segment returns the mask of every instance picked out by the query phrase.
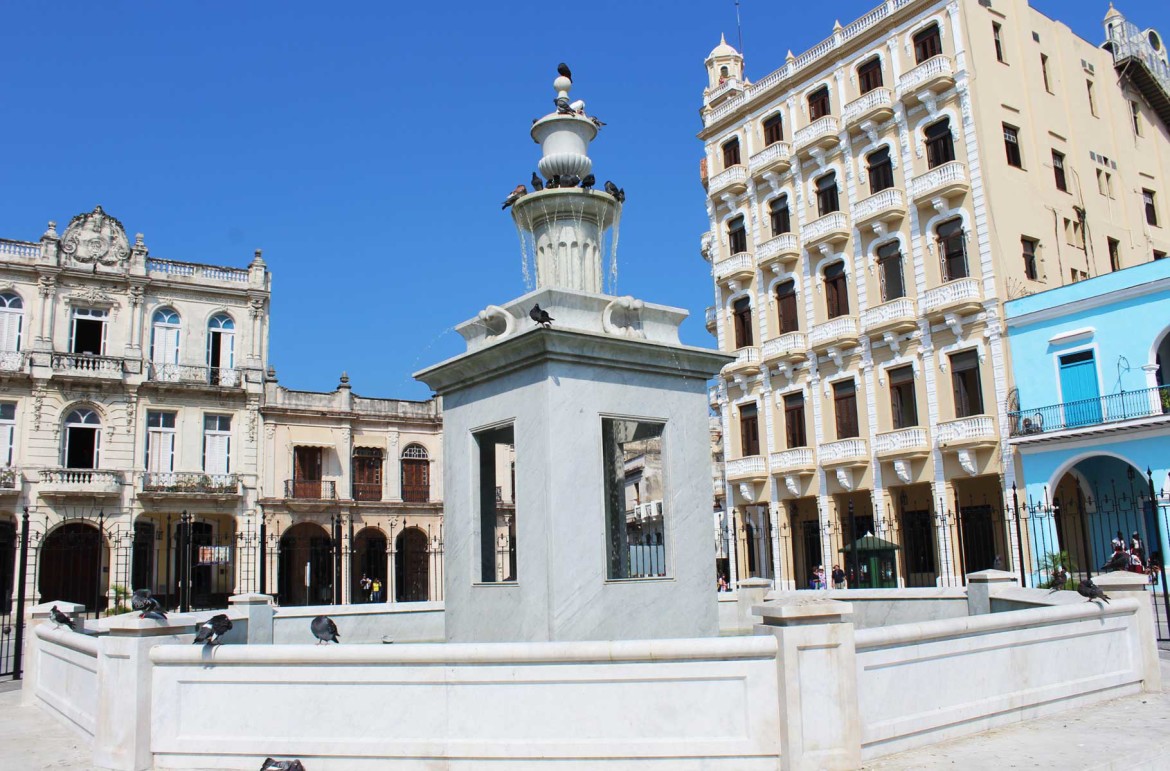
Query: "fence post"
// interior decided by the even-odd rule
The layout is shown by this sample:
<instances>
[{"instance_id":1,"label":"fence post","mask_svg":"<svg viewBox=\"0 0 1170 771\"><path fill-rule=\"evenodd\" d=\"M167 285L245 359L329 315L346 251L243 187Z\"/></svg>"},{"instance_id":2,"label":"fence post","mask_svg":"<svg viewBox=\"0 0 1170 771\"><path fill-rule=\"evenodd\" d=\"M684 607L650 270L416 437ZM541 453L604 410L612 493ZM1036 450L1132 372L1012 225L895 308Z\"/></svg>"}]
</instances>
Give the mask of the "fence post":
<instances>
[{"instance_id":1,"label":"fence post","mask_svg":"<svg viewBox=\"0 0 1170 771\"><path fill-rule=\"evenodd\" d=\"M267 594L267 532L266 521L262 513L260 516L259 535L259 546L258 550L259 560L259 582L258 593L263 594Z\"/></svg>"},{"instance_id":2,"label":"fence post","mask_svg":"<svg viewBox=\"0 0 1170 771\"><path fill-rule=\"evenodd\" d=\"M17 604L16 611L13 668L13 680L22 680L23 651L25 624L24 610L26 598L26 580L29 540L29 514L27 505L23 510L20 536L19 569L17 577Z\"/></svg>"},{"instance_id":3,"label":"fence post","mask_svg":"<svg viewBox=\"0 0 1170 771\"><path fill-rule=\"evenodd\" d=\"M1149 489L1151 512L1155 525L1155 536L1157 540L1161 563L1159 569L1163 599L1163 606L1166 617L1168 634L1170 632L1170 592L1168 588L1166 573L1166 554L1163 548L1165 534L1162 529L1162 518L1160 514L1157 495L1152 476L1152 470L1148 465L1147 470L1147 478ZM1155 618L1155 637L1157 637L1158 627L1157 621ZM1147 552L1153 551L1148 544L1146 548Z\"/></svg>"},{"instance_id":4,"label":"fence post","mask_svg":"<svg viewBox=\"0 0 1170 771\"><path fill-rule=\"evenodd\" d=\"M1012 489L1013 511L1013 515L1016 533L1019 564L1020 586L1023 587L1027 586L1025 575L1025 555L1023 547L1023 543L1019 510L1018 496L1016 483L1013 481Z\"/></svg>"}]
</instances>

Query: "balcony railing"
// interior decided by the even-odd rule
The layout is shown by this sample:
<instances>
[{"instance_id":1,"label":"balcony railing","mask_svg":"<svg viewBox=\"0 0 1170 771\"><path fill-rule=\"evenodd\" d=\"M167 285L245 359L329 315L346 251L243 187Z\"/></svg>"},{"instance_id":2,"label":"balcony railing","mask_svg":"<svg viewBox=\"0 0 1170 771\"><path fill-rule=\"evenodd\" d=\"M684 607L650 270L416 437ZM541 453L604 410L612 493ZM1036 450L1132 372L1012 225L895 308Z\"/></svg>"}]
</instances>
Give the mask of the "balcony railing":
<instances>
[{"instance_id":1,"label":"balcony railing","mask_svg":"<svg viewBox=\"0 0 1170 771\"><path fill-rule=\"evenodd\" d=\"M36 243L15 241L6 239L0 239L0 255L11 256L26 259L37 259L40 255L40 245Z\"/></svg>"},{"instance_id":2,"label":"balcony railing","mask_svg":"<svg viewBox=\"0 0 1170 771\"><path fill-rule=\"evenodd\" d=\"M410 503L427 503L430 499L430 488L428 484L416 485L404 484L402 488L402 501Z\"/></svg>"},{"instance_id":3,"label":"balcony railing","mask_svg":"<svg viewBox=\"0 0 1170 771\"><path fill-rule=\"evenodd\" d=\"M354 482L352 485L352 494L353 500L362 501L381 501L383 487L381 483L364 483ZM499 487L497 487L497 499L501 501L502 497Z\"/></svg>"},{"instance_id":4,"label":"balcony railing","mask_svg":"<svg viewBox=\"0 0 1170 771\"><path fill-rule=\"evenodd\" d=\"M90 469L53 468L40 470L40 483L43 491L70 492L86 494L114 494L120 492L122 477L121 472Z\"/></svg>"},{"instance_id":5,"label":"balcony railing","mask_svg":"<svg viewBox=\"0 0 1170 771\"><path fill-rule=\"evenodd\" d=\"M843 118L846 125L851 124L865 115L877 110L886 109L892 111L893 101L893 94L888 88L880 87L868 92L860 97L848 103L843 110Z\"/></svg>"},{"instance_id":6,"label":"balcony railing","mask_svg":"<svg viewBox=\"0 0 1170 771\"><path fill-rule=\"evenodd\" d=\"M718 319L717 309L713 306L708 306L705 310L705 323L708 329L710 329L716 326Z\"/></svg>"},{"instance_id":7,"label":"balcony railing","mask_svg":"<svg viewBox=\"0 0 1170 771\"><path fill-rule=\"evenodd\" d=\"M874 451L878 454L892 454L916 452L928 452L929 446L926 429L922 427L911 427L878 434L874 437Z\"/></svg>"},{"instance_id":8,"label":"balcony railing","mask_svg":"<svg viewBox=\"0 0 1170 771\"><path fill-rule=\"evenodd\" d=\"M1062 430L1081 428L1170 414L1170 385L1124 392L1008 413L1010 436L1035 436Z\"/></svg>"},{"instance_id":9,"label":"balcony railing","mask_svg":"<svg viewBox=\"0 0 1170 771\"><path fill-rule=\"evenodd\" d=\"M717 262L714 267L714 275L716 280L721 280L734 275L753 272L754 268L753 259L751 254L747 252L740 252L726 259Z\"/></svg>"},{"instance_id":10,"label":"balcony railing","mask_svg":"<svg viewBox=\"0 0 1170 771\"><path fill-rule=\"evenodd\" d=\"M912 199L921 198L934 191L939 189L965 186L969 184L966 167L961 161L949 161L913 178L908 185L908 193Z\"/></svg>"},{"instance_id":11,"label":"balcony railing","mask_svg":"<svg viewBox=\"0 0 1170 771\"><path fill-rule=\"evenodd\" d=\"M811 469L814 465L814 453L811 447L799 447L776 452L770 455L771 468L774 473L803 469Z\"/></svg>"},{"instance_id":12,"label":"balcony railing","mask_svg":"<svg viewBox=\"0 0 1170 771\"><path fill-rule=\"evenodd\" d=\"M25 371L27 362L27 354L19 351L0 351L0 372L21 372Z\"/></svg>"},{"instance_id":13,"label":"balcony railing","mask_svg":"<svg viewBox=\"0 0 1170 771\"><path fill-rule=\"evenodd\" d=\"M151 362L149 366L149 380L159 383L196 384L208 384L223 387L235 388L243 385L244 378L240 369L178 364L162 364Z\"/></svg>"},{"instance_id":14,"label":"balcony railing","mask_svg":"<svg viewBox=\"0 0 1170 771\"><path fill-rule=\"evenodd\" d=\"M922 305L922 313L928 314L953 305L978 302L982 301L982 294L979 279L968 277L948 282L928 290L924 293Z\"/></svg>"},{"instance_id":15,"label":"balcony railing","mask_svg":"<svg viewBox=\"0 0 1170 771\"><path fill-rule=\"evenodd\" d=\"M754 172L774 164L789 161L791 154L791 145L786 142L774 142L761 151L749 157L749 167Z\"/></svg>"},{"instance_id":16,"label":"balcony railing","mask_svg":"<svg viewBox=\"0 0 1170 771\"><path fill-rule=\"evenodd\" d=\"M117 379L122 377L123 371L123 359L115 357L100 356L91 354L53 354L51 361L52 369L57 373L80 375L90 377Z\"/></svg>"},{"instance_id":17,"label":"balcony railing","mask_svg":"<svg viewBox=\"0 0 1170 771\"><path fill-rule=\"evenodd\" d=\"M793 232L779 234L760 245L757 251L757 261L763 263L779 255L788 254L794 258L799 257L800 249L799 237Z\"/></svg>"},{"instance_id":18,"label":"balcony railing","mask_svg":"<svg viewBox=\"0 0 1170 771\"><path fill-rule=\"evenodd\" d=\"M335 481L329 480L298 480L285 480L285 498L296 499L319 499L331 500L336 498Z\"/></svg>"},{"instance_id":19,"label":"balcony railing","mask_svg":"<svg viewBox=\"0 0 1170 771\"><path fill-rule=\"evenodd\" d=\"M830 139L837 139L839 131L837 118L833 116L823 116L795 132L793 139L793 143L796 148L803 148L811 144Z\"/></svg>"},{"instance_id":20,"label":"balcony railing","mask_svg":"<svg viewBox=\"0 0 1170 771\"><path fill-rule=\"evenodd\" d=\"M824 323L815 325L810 332L809 341L812 346L831 344L835 341L842 339L849 339L856 338L858 333L858 326L857 317L851 316L842 316Z\"/></svg>"},{"instance_id":21,"label":"balcony railing","mask_svg":"<svg viewBox=\"0 0 1170 771\"><path fill-rule=\"evenodd\" d=\"M905 73L898 79L898 92L902 94L915 91L918 87L932 80L943 78L953 78L953 66L950 57L942 54L929 59Z\"/></svg>"},{"instance_id":22,"label":"balcony railing","mask_svg":"<svg viewBox=\"0 0 1170 771\"><path fill-rule=\"evenodd\" d=\"M201 472L145 472L143 479L143 492L179 494L212 494L229 495L238 493L238 477L234 474L209 474Z\"/></svg>"},{"instance_id":23,"label":"balcony railing","mask_svg":"<svg viewBox=\"0 0 1170 771\"><path fill-rule=\"evenodd\" d=\"M810 243L834 234L841 238L847 237L849 228L846 216L843 212L838 211L829 213L814 220L802 229L801 235L806 243Z\"/></svg>"},{"instance_id":24,"label":"balcony railing","mask_svg":"<svg viewBox=\"0 0 1170 771\"><path fill-rule=\"evenodd\" d=\"M818 456L822 465L826 465L865 462L869 459L865 439L859 438L850 438L821 444L818 448Z\"/></svg>"},{"instance_id":25,"label":"balcony railing","mask_svg":"<svg viewBox=\"0 0 1170 771\"><path fill-rule=\"evenodd\" d=\"M147 258L146 265L148 272L165 274L175 276L198 278L216 281L239 283L247 283L249 279L249 271L245 269L240 269L207 265L154 258Z\"/></svg>"},{"instance_id":26,"label":"balcony railing","mask_svg":"<svg viewBox=\"0 0 1170 771\"><path fill-rule=\"evenodd\" d=\"M997 440L994 421L992 417L987 415L978 415L940 423L936 426L936 440L940 445L965 444L987 442L993 442Z\"/></svg>"},{"instance_id":27,"label":"balcony railing","mask_svg":"<svg viewBox=\"0 0 1170 771\"><path fill-rule=\"evenodd\" d=\"M734 185L741 185L746 186L747 176L747 171L745 167L741 165L735 165L713 176L709 183L709 189L712 194L721 189Z\"/></svg>"},{"instance_id":28,"label":"balcony railing","mask_svg":"<svg viewBox=\"0 0 1170 771\"><path fill-rule=\"evenodd\" d=\"M767 472L765 457L758 455L754 455L726 461L726 474L729 479L757 477L766 476Z\"/></svg>"},{"instance_id":29,"label":"balcony railing","mask_svg":"<svg viewBox=\"0 0 1170 771\"><path fill-rule=\"evenodd\" d=\"M0 492L20 491L23 476L19 468L8 466L0 468Z\"/></svg>"},{"instance_id":30,"label":"balcony railing","mask_svg":"<svg viewBox=\"0 0 1170 771\"><path fill-rule=\"evenodd\" d=\"M755 346L746 346L735 350L735 360L727 365L730 368L736 369L743 368L757 368L760 361L760 348Z\"/></svg>"},{"instance_id":31,"label":"balcony railing","mask_svg":"<svg viewBox=\"0 0 1170 771\"><path fill-rule=\"evenodd\" d=\"M714 102L726 95L734 91L739 92L743 91L744 85L738 78L729 78L722 83L711 89L708 95L708 102Z\"/></svg>"},{"instance_id":32,"label":"balcony railing","mask_svg":"<svg viewBox=\"0 0 1170 771\"><path fill-rule=\"evenodd\" d=\"M775 359L789 357L795 354L802 354L806 352L808 347L806 333L795 331L782 334L765 342L761 348L761 357L768 361Z\"/></svg>"},{"instance_id":33,"label":"balcony railing","mask_svg":"<svg viewBox=\"0 0 1170 771\"><path fill-rule=\"evenodd\" d=\"M903 190L896 188L888 188L863 199L855 204L852 209L852 215L855 221L860 222L870 219L885 213L890 213L905 214L906 202ZM887 214L887 219L891 217Z\"/></svg>"},{"instance_id":34,"label":"balcony railing","mask_svg":"<svg viewBox=\"0 0 1170 771\"><path fill-rule=\"evenodd\" d=\"M893 300L863 311L860 318L862 329L867 332L871 330L891 326L900 322L913 323L916 318L915 304L913 299L904 297Z\"/></svg>"}]
</instances>

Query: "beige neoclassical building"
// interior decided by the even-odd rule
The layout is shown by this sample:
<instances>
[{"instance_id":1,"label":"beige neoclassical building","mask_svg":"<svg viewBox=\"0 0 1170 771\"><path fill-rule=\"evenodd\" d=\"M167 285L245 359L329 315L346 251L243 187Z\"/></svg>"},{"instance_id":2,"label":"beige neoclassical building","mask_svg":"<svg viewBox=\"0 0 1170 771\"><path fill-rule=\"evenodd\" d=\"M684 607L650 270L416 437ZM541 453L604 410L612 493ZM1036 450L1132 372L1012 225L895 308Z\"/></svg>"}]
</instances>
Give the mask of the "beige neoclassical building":
<instances>
[{"instance_id":1,"label":"beige neoclassical building","mask_svg":"<svg viewBox=\"0 0 1170 771\"><path fill-rule=\"evenodd\" d=\"M710 81L703 95L703 175L710 225L701 249L711 268L716 301L706 319L722 350L737 354L711 392L724 427L729 538L736 546L728 577L761 576L803 588L816 568L853 562L850 544L870 533L853 586L936 585L981 568L1018 566L1019 540L1005 511L1018 471L1007 440L1014 398L1003 335L1003 301L1164 256L1167 252L1170 81L1160 36L1140 29L1109 7L1101 47L1017 0L890 0L754 82L745 78L742 56L723 41L705 60Z\"/></svg>"}]
</instances>

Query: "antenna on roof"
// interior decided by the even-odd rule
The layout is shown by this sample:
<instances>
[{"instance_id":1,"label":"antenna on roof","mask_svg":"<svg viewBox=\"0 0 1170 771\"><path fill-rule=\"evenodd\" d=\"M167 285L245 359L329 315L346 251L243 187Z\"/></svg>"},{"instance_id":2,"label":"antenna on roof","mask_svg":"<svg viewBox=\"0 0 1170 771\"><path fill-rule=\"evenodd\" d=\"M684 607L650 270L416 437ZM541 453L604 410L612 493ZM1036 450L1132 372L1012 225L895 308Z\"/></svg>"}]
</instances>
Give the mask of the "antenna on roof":
<instances>
[{"instance_id":1,"label":"antenna on roof","mask_svg":"<svg viewBox=\"0 0 1170 771\"><path fill-rule=\"evenodd\" d=\"M743 55L742 28L740 18L740 0L735 0L736 17L737 25L738 49L741 56Z\"/></svg>"}]
</instances>

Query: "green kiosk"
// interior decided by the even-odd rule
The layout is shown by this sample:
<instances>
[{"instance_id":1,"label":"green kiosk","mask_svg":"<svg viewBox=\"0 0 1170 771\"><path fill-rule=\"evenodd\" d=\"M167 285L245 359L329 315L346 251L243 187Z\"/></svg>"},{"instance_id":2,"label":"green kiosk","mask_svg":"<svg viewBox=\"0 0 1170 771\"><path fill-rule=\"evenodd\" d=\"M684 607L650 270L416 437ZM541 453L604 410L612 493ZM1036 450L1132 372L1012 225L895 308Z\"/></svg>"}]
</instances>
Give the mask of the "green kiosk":
<instances>
[{"instance_id":1,"label":"green kiosk","mask_svg":"<svg viewBox=\"0 0 1170 771\"><path fill-rule=\"evenodd\" d=\"M898 545L867 532L863 537L839 550L844 556L844 568L847 574L851 574L854 566L853 559L853 549L857 550L857 569L860 574L856 581L851 580L849 584L851 588L873 589L878 588L897 588L895 552L900 549Z\"/></svg>"}]
</instances>

